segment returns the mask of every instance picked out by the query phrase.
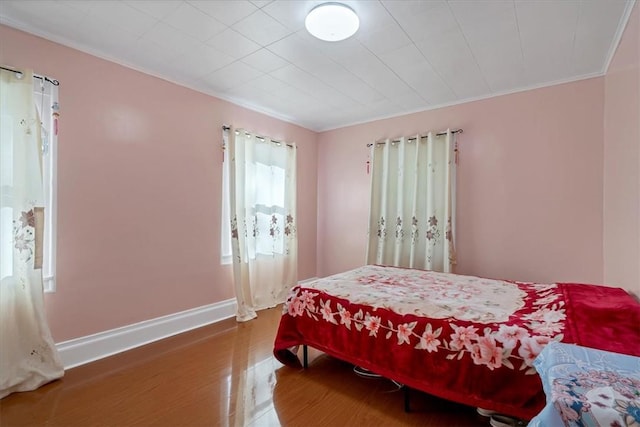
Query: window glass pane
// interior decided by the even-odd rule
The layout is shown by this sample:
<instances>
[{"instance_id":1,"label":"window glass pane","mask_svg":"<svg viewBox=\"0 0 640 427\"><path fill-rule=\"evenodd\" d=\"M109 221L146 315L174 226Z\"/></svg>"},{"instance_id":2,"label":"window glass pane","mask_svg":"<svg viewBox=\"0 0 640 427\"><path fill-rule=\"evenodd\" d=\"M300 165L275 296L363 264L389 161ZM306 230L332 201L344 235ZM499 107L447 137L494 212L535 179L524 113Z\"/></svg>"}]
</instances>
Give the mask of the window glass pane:
<instances>
[{"instance_id":1,"label":"window glass pane","mask_svg":"<svg viewBox=\"0 0 640 427\"><path fill-rule=\"evenodd\" d=\"M256 176L256 203L265 206L273 206L284 207L285 170L276 166L271 166L257 162L255 170Z\"/></svg>"},{"instance_id":2,"label":"window glass pane","mask_svg":"<svg viewBox=\"0 0 640 427\"><path fill-rule=\"evenodd\" d=\"M283 215L279 213L271 213L257 212L257 219L256 252L263 255L282 254L284 245L283 235Z\"/></svg>"},{"instance_id":3,"label":"window glass pane","mask_svg":"<svg viewBox=\"0 0 640 427\"><path fill-rule=\"evenodd\" d=\"M0 280L10 276L13 274L13 254L12 247L13 239L2 239L0 242ZM13 209L9 207L4 207L0 209L0 235L7 236L13 235L12 223Z\"/></svg>"},{"instance_id":4,"label":"window glass pane","mask_svg":"<svg viewBox=\"0 0 640 427\"><path fill-rule=\"evenodd\" d=\"M5 191L4 187L11 187L13 184L13 169L11 160L13 157L13 131L11 117L7 115L2 115L0 118L0 130L2 141L9 141L9 143L2 144L0 147L0 182L3 187L2 196L5 197Z\"/></svg>"},{"instance_id":5,"label":"window glass pane","mask_svg":"<svg viewBox=\"0 0 640 427\"><path fill-rule=\"evenodd\" d=\"M5 143L0 145L0 196L2 200L1 206L5 206L0 211L0 235L5 236L13 236L12 222L13 214L12 204L13 190L13 165L12 161L13 155L13 134L12 123L9 115L2 115L0 118L0 136ZM12 247L13 239L8 238L1 240L0 251L0 279L13 275L13 249Z\"/></svg>"}]
</instances>

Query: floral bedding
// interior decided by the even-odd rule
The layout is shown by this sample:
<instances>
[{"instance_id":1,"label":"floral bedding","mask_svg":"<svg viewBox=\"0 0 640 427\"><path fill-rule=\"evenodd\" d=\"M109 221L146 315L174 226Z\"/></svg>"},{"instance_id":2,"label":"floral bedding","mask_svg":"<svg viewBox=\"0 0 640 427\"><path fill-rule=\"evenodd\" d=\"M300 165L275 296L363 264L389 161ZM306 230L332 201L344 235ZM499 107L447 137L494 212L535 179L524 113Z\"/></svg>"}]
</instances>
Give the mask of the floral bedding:
<instances>
[{"instance_id":1,"label":"floral bedding","mask_svg":"<svg viewBox=\"0 0 640 427\"><path fill-rule=\"evenodd\" d=\"M301 364L294 351L298 345L305 344L419 390L468 405L477 406L530 420L546 403L540 380L533 366L534 359L549 342L562 341L629 354L640 355L640 305L622 289L580 284L543 284L506 281L420 270L368 265L293 288L286 302L274 346L274 355L284 364L297 367Z\"/></svg>"},{"instance_id":2,"label":"floral bedding","mask_svg":"<svg viewBox=\"0 0 640 427\"><path fill-rule=\"evenodd\" d=\"M540 374L547 401L545 408L529 423L529 427L563 426L572 427L588 426L599 427L623 426L640 427L640 357L637 357L561 343L549 343L534 361L534 366Z\"/></svg>"}]
</instances>

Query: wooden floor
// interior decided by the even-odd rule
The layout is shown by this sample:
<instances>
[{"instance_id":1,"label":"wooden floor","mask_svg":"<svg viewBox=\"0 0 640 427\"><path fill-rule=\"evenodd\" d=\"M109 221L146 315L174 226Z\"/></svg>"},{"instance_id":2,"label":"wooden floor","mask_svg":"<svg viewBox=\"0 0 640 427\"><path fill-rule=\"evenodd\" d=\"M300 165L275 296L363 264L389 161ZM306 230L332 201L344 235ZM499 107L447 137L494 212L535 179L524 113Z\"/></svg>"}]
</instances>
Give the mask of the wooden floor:
<instances>
[{"instance_id":1,"label":"wooden floor","mask_svg":"<svg viewBox=\"0 0 640 427\"><path fill-rule=\"evenodd\" d=\"M64 378L31 392L13 394L0 401L0 426L271 426L391 426L410 425L433 426L488 426L487 420L476 414L475 409L445 401L416 392L412 394L413 413L403 412L403 395L392 382L382 379L361 378L353 373L351 366L311 349L309 370L304 371L284 367L272 357L273 342L281 310L277 308L260 312L258 319L240 324L230 319L67 371Z\"/></svg>"}]
</instances>

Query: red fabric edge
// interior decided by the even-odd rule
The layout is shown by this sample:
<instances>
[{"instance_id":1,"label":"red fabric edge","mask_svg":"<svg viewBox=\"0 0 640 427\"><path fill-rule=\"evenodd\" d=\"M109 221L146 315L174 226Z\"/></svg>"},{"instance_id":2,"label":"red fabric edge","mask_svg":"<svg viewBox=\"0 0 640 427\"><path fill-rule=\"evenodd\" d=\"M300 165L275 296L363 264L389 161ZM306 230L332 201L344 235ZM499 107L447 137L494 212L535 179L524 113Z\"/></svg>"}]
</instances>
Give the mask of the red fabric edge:
<instances>
[{"instance_id":1,"label":"red fabric edge","mask_svg":"<svg viewBox=\"0 0 640 427\"><path fill-rule=\"evenodd\" d=\"M294 368L302 368L302 364L298 356L289 350L292 347L300 345L307 345L313 348L338 359L369 370L389 379L394 380L413 389L421 391L441 398L459 403L467 406L478 407L492 410L519 418L528 420L534 417L540 411L536 410L528 410L524 408L501 404L492 400L485 400L464 394L458 393L454 391L441 388L432 388L427 386L422 382L417 382L412 378L397 374L391 371L385 370L373 365L366 360L355 357L351 355L340 354L321 344L313 342L285 341L279 341L278 348L274 349L274 355L276 359L285 365Z\"/></svg>"}]
</instances>

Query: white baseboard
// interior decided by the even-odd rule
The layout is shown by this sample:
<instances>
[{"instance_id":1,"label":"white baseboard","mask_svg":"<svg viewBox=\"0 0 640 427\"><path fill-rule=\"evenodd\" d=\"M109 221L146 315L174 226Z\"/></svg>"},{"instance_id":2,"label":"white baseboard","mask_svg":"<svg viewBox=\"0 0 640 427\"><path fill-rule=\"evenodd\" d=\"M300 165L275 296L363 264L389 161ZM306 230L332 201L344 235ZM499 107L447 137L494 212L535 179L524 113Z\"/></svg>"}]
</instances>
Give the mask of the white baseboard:
<instances>
[{"instance_id":1,"label":"white baseboard","mask_svg":"<svg viewBox=\"0 0 640 427\"><path fill-rule=\"evenodd\" d=\"M237 304L235 298L149 320L95 334L58 343L56 345L65 369L69 369L159 340L222 320L235 316Z\"/></svg>"},{"instance_id":2,"label":"white baseboard","mask_svg":"<svg viewBox=\"0 0 640 427\"><path fill-rule=\"evenodd\" d=\"M69 369L156 341L165 338L232 317L236 314L237 304L235 298L156 318L87 336L58 343L56 345L65 369ZM314 277L298 282L303 285L318 279Z\"/></svg>"}]
</instances>

